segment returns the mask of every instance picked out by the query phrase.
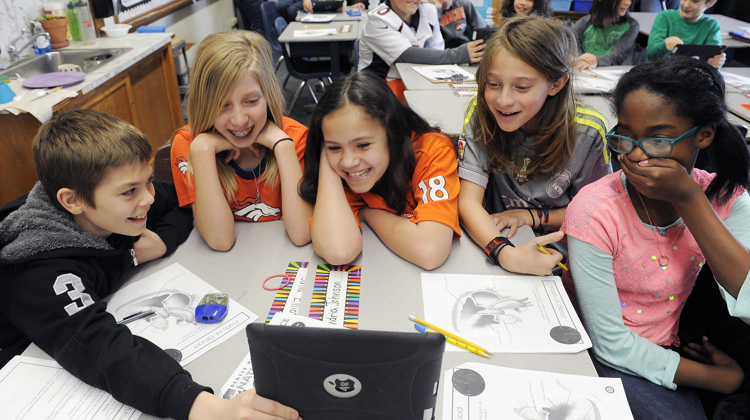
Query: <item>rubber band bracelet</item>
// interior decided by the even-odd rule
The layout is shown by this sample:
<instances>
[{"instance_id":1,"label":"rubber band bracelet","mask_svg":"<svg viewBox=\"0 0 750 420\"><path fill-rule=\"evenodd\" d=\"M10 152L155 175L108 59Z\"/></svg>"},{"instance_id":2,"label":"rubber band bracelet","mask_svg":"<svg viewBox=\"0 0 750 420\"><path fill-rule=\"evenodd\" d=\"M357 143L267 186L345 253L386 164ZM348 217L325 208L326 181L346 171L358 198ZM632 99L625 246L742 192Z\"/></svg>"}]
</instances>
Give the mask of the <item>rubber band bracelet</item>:
<instances>
[{"instance_id":1,"label":"rubber band bracelet","mask_svg":"<svg viewBox=\"0 0 750 420\"><path fill-rule=\"evenodd\" d=\"M534 228L536 224L533 213L530 208L526 208L528 211L532 219L532 223L531 225L532 229ZM540 220L541 222L541 219Z\"/></svg>"},{"instance_id":2,"label":"rubber band bracelet","mask_svg":"<svg viewBox=\"0 0 750 420\"><path fill-rule=\"evenodd\" d=\"M291 278L285 274L278 274L270 276L263 281L262 286L265 290L276 291L276 290L280 290L287 286L291 282ZM283 277L285 280L281 286L274 288L268 287L267 288L266 283L270 280L279 277Z\"/></svg>"},{"instance_id":3,"label":"rubber band bracelet","mask_svg":"<svg viewBox=\"0 0 750 420\"><path fill-rule=\"evenodd\" d=\"M492 264L500 266L497 256L493 251L498 247L498 252L507 245L514 246L507 237L499 236L490 241L485 248L485 254L488 259Z\"/></svg>"},{"instance_id":4,"label":"rubber band bracelet","mask_svg":"<svg viewBox=\"0 0 750 420\"><path fill-rule=\"evenodd\" d=\"M292 141L293 143L293 139L288 137L287 138L283 138L274 143L273 147L272 148L272 153L276 152L275 151L276 146L283 141Z\"/></svg>"}]
</instances>

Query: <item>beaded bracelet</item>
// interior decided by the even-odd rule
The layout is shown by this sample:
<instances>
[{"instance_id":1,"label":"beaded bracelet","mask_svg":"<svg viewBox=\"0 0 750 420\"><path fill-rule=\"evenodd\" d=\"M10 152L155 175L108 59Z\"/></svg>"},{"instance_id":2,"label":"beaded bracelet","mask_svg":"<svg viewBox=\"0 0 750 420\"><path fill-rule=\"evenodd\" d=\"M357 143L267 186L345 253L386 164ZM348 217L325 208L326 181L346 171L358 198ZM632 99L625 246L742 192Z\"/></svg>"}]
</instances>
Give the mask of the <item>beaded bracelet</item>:
<instances>
[{"instance_id":1,"label":"beaded bracelet","mask_svg":"<svg viewBox=\"0 0 750 420\"><path fill-rule=\"evenodd\" d=\"M275 147L280 143L283 141L292 141L293 143L293 139L292 139L288 137L287 138L283 138L274 143L273 147L272 148L272 153L276 152L275 151Z\"/></svg>"},{"instance_id":2,"label":"beaded bracelet","mask_svg":"<svg viewBox=\"0 0 750 420\"><path fill-rule=\"evenodd\" d=\"M540 226L539 226L542 230L546 230L548 226L549 218L549 214L548 210L544 208L537 209L537 211L540 221Z\"/></svg>"}]
</instances>

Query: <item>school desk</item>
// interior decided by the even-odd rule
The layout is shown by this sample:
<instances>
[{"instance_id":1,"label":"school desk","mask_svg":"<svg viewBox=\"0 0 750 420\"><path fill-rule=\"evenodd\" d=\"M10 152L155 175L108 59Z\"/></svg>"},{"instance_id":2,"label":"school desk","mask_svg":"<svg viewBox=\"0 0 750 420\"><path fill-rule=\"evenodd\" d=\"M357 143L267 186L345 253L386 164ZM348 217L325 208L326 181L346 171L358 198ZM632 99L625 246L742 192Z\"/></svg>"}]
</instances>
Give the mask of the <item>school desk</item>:
<instances>
[{"instance_id":1,"label":"school desk","mask_svg":"<svg viewBox=\"0 0 750 420\"><path fill-rule=\"evenodd\" d=\"M349 56L354 43L360 33L362 25L359 21L334 21L327 23L313 23L291 22L278 38L283 48L288 48L289 57L330 57ZM340 31L344 25L350 25L352 29L348 32L338 32L334 35L327 35L308 37L295 37L295 31L332 28ZM331 77L335 79L341 75L340 63L339 59L331 59Z\"/></svg>"},{"instance_id":2,"label":"school desk","mask_svg":"<svg viewBox=\"0 0 750 420\"><path fill-rule=\"evenodd\" d=\"M746 48L750 47L750 43L747 43L730 38L728 34L731 31L736 31L740 27L750 27L750 23L738 20L733 18L718 14L708 14L706 15L719 21L722 35L722 45L727 45L728 48ZM639 24L639 32L644 35L648 36L652 29L657 13L658 12L630 12L630 14Z\"/></svg>"},{"instance_id":3,"label":"school desk","mask_svg":"<svg viewBox=\"0 0 750 420\"><path fill-rule=\"evenodd\" d=\"M352 16L348 14L344 11L340 12L318 12L313 14L318 15L329 15L334 14L332 21L336 22L345 21L361 21L367 18L367 11L362 11L359 16ZM347 6L346 11L352 10Z\"/></svg>"},{"instance_id":4,"label":"school desk","mask_svg":"<svg viewBox=\"0 0 750 420\"><path fill-rule=\"evenodd\" d=\"M416 71L411 68L415 66L429 66L425 64L403 63L396 63L396 67L407 90L452 90L448 83L434 83L427 79ZM478 66L474 65L463 64L458 66L472 74L476 74Z\"/></svg>"},{"instance_id":5,"label":"school desk","mask_svg":"<svg viewBox=\"0 0 750 420\"><path fill-rule=\"evenodd\" d=\"M312 245L297 247L288 240L282 221L259 223L237 222L235 228L237 238L234 248L226 253L210 250L196 229L172 256L141 265L131 281L141 279L177 262L222 292L227 294L260 317L256 322L264 322L276 292L263 290L261 282L270 275L283 273L290 261L310 261L310 268L325 262L313 252ZM412 315L422 318L424 314L420 274L423 270L397 256L385 246L366 224L362 229L363 237L363 251L353 263L362 266L360 313L359 329L410 332L418 334L408 316ZM509 367L590 376L597 376L587 351L571 354L511 354L495 353L490 360L468 352L445 352L442 368L443 372L466 362L491 363ZM217 394L248 351L248 344L244 333L238 333L185 367L198 383L212 387ZM461 239L455 239L448 260L433 273L454 273L512 275L488 262L481 248L464 232ZM315 272L313 268L307 273L305 293L302 298L302 315L308 315ZM523 243L531 239L533 234L530 228L524 226L512 240L517 243ZM33 344L24 352L24 356L50 358ZM435 418L441 419L442 399L442 384ZM152 419L155 417L143 415L140 419Z\"/></svg>"}]
</instances>

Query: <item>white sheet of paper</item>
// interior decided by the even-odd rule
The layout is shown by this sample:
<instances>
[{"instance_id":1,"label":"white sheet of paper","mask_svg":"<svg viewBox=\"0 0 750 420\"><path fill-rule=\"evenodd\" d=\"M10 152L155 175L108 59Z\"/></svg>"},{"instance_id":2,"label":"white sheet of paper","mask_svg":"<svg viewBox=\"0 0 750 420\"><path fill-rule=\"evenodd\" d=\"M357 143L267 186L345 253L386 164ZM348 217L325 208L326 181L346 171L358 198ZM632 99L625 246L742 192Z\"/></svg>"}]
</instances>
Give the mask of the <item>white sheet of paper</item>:
<instances>
[{"instance_id":1,"label":"white sheet of paper","mask_svg":"<svg viewBox=\"0 0 750 420\"><path fill-rule=\"evenodd\" d=\"M333 35L337 35L337 30L334 28L327 28L325 29L319 29L297 30L294 31L294 37L297 38L315 37Z\"/></svg>"},{"instance_id":2,"label":"white sheet of paper","mask_svg":"<svg viewBox=\"0 0 750 420\"><path fill-rule=\"evenodd\" d=\"M737 87L746 86L750 86L750 78L739 75L733 74L725 71L721 71L721 73L724 78L725 82L731 86Z\"/></svg>"},{"instance_id":3,"label":"white sheet of paper","mask_svg":"<svg viewBox=\"0 0 750 420\"><path fill-rule=\"evenodd\" d=\"M429 80L436 80L448 82L454 81L450 77L455 75L463 78L455 81L468 82L476 80L474 75L461 68L457 65L453 64L454 65L444 65L422 66L413 66L412 69Z\"/></svg>"},{"instance_id":4,"label":"white sheet of paper","mask_svg":"<svg viewBox=\"0 0 750 420\"><path fill-rule=\"evenodd\" d=\"M5 419L32 420L40 419L53 420L134 420L140 418L141 412L117 401L105 391L89 386L66 371L56 361L20 356L15 356L0 372L0 417Z\"/></svg>"},{"instance_id":5,"label":"white sheet of paper","mask_svg":"<svg viewBox=\"0 0 750 420\"><path fill-rule=\"evenodd\" d=\"M298 327L327 328L335 328L342 329L346 327L329 324L330 323L304 316L284 313L276 313L272 318L268 325L276 325Z\"/></svg>"},{"instance_id":6,"label":"white sheet of paper","mask_svg":"<svg viewBox=\"0 0 750 420\"><path fill-rule=\"evenodd\" d=\"M591 342L566 293L559 277L551 276L505 276L421 273L425 321L455 334L492 352L519 353L576 353L591 347ZM465 351L455 346L446 346L446 351Z\"/></svg>"},{"instance_id":7,"label":"white sheet of paper","mask_svg":"<svg viewBox=\"0 0 750 420\"><path fill-rule=\"evenodd\" d=\"M108 304L107 311L112 313L118 321L131 314L150 309L155 309L155 315L126 324L134 334L148 339L174 357L184 366L235 334L244 331L244 327L259 317L230 298L227 314L222 321L214 324L197 323L194 318L195 308L205 294L220 292L180 264L176 263L141 280L131 284L107 298Z\"/></svg>"},{"instance_id":8,"label":"white sheet of paper","mask_svg":"<svg viewBox=\"0 0 750 420\"><path fill-rule=\"evenodd\" d=\"M301 22L308 23L324 23L331 22L335 18L335 14L314 14L310 13L301 18Z\"/></svg>"},{"instance_id":9,"label":"white sheet of paper","mask_svg":"<svg viewBox=\"0 0 750 420\"><path fill-rule=\"evenodd\" d=\"M624 420L633 419L620 378L601 378L515 369L500 366L476 363L465 363L444 373L443 388L443 420L527 419L534 420L561 419L595 420L602 419L613 419Z\"/></svg>"}]
</instances>

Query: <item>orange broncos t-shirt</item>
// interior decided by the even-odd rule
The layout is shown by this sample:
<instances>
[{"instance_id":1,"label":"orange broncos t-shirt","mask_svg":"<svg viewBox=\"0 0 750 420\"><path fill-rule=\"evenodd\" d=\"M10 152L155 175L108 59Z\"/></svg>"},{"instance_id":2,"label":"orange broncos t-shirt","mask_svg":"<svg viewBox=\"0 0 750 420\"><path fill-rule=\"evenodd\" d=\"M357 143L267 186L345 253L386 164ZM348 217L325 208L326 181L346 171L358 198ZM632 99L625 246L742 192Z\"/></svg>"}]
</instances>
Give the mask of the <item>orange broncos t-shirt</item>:
<instances>
[{"instance_id":1,"label":"orange broncos t-shirt","mask_svg":"<svg viewBox=\"0 0 750 420\"><path fill-rule=\"evenodd\" d=\"M236 220L261 221L280 220L282 217L280 180L273 184L260 181L263 171L255 171L255 177L251 171L246 171L234 166L238 189L234 200L229 204ZM184 207L192 205L195 201L195 193L192 173L188 173L187 167L190 145L193 138L188 125L176 133L171 149L172 171L180 206ZM300 165L304 168L304 155L308 128L291 118L283 117L284 131L293 140ZM261 195L261 201L256 204L255 199L258 190Z\"/></svg>"},{"instance_id":2,"label":"orange broncos t-shirt","mask_svg":"<svg viewBox=\"0 0 750 420\"><path fill-rule=\"evenodd\" d=\"M457 156L454 146L445 135L438 133L428 133L412 141L415 150L416 160L416 165L411 184L412 189L407 196L405 209L400 215L416 223L423 221L432 221L444 224L454 230L454 237L460 237L460 230L458 212L459 179L457 172ZM372 192L361 194L354 193L345 184L345 190L348 201L358 223L362 227L358 215L360 209L365 206L375 209L382 209L396 214L395 210L389 208L383 198Z\"/></svg>"}]
</instances>

